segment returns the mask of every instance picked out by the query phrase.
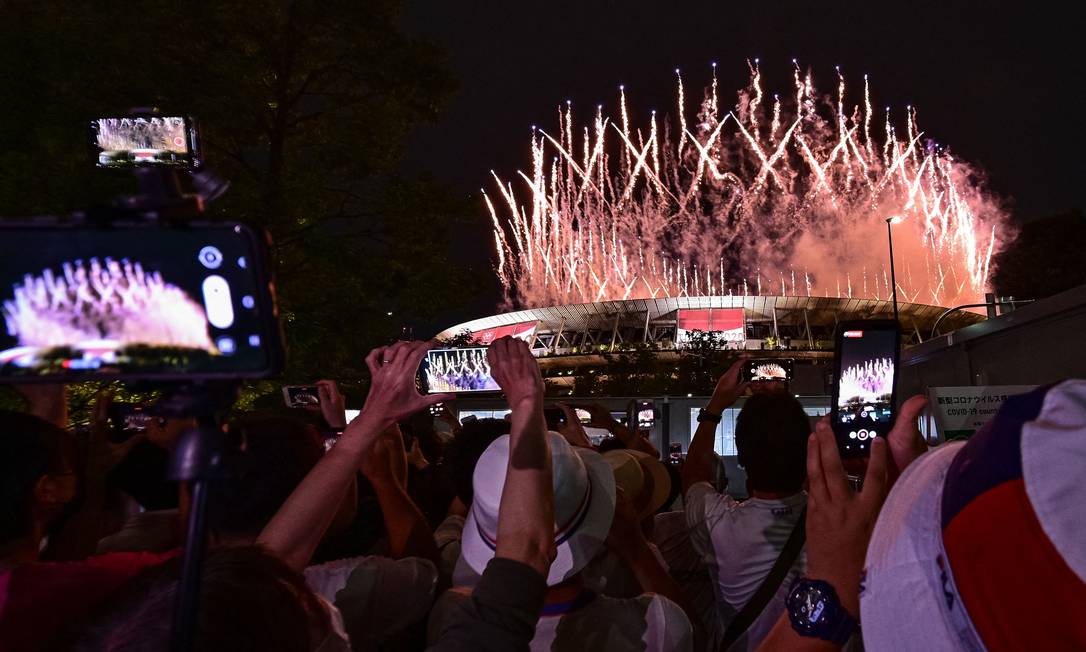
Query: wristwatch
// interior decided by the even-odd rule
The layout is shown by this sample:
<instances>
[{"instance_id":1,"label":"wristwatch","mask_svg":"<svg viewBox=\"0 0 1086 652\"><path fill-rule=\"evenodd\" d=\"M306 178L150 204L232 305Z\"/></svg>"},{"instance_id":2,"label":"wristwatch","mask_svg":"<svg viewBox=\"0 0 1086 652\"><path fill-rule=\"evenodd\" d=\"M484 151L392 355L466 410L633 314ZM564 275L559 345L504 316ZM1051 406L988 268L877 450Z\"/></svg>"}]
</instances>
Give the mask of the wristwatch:
<instances>
[{"instance_id":1,"label":"wristwatch","mask_svg":"<svg viewBox=\"0 0 1086 652\"><path fill-rule=\"evenodd\" d=\"M824 581L799 577L791 585L786 600L786 608L793 629L801 636L817 638L839 645L844 645L859 628L859 622L843 608L832 585Z\"/></svg>"},{"instance_id":2,"label":"wristwatch","mask_svg":"<svg viewBox=\"0 0 1086 652\"><path fill-rule=\"evenodd\" d=\"M700 409L697 418L697 423L707 422L715 424L719 424L722 419L722 414L712 412L706 409Z\"/></svg>"}]
</instances>

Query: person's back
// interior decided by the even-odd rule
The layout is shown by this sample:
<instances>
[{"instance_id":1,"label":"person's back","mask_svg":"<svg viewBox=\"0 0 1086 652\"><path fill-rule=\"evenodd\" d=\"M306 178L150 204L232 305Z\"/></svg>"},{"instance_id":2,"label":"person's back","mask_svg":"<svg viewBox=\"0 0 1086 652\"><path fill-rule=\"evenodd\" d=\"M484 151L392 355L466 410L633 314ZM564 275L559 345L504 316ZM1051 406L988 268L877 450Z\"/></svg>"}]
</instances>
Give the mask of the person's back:
<instances>
[{"instance_id":1,"label":"person's back","mask_svg":"<svg viewBox=\"0 0 1086 652\"><path fill-rule=\"evenodd\" d=\"M536 632L530 646L533 652L558 652L603 649L616 652L628 650L653 650L666 651L692 649L691 624L680 607L672 601L658 594L644 593L634 598L620 599L596 594L586 605L563 614L549 613L546 608L536 627Z\"/></svg>"},{"instance_id":2,"label":"person's back","mask_svg":"<svg viewBox=\"0 0 1086 652\"><path fill-rule=\"evenodd\" d=\"M754 595L774 566L806 505L806 494L801 490L805 479L806 443L810 428L806 415L798 401L785 393L751 395L740 413L736 425L736 442L740 463L747 471L749 499L739 503L728 495L719 493L706 481L689 486L685 496L685 510L691 543L704 562L713 581L717 604L717 622L709 624L712 641L719 643L727 626ZM784 608L784 599L790 582L803 571L804 559L800 553L772 598L732 649L753 649L765 637Z\"/></svg>"}]
</instances>

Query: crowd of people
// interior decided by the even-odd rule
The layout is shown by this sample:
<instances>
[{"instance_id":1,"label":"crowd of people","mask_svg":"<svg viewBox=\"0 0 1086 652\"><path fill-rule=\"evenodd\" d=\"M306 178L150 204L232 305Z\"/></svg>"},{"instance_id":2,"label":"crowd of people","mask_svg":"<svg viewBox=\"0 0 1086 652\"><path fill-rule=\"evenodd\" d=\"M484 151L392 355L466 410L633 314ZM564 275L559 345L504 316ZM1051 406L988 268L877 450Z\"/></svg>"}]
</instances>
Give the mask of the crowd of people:
<instances>
[{"instance_id":1,"label":"crowd of people","mask_svg":"<svg viewBox=\"0 0 1086 652\"><path fill-rule=\"evenodd\" d=\"M544 384L536 361L523 341L502 337L488 348L484 362L512 410L507 418L457 421L447 409L434 419L431 408L455 396L419 393L415 375L431 344L407 341L376 349L365 359L373 378L364 407L348 424L337 384L321 380L319 409L239 414L222 428L223 449L207 500L208 551L204 560L194 641L196 650L837 650L1086 650L1086 381L1072 379L1014 397L971 439L928 448L916 427L927 400L916 396L903 401L890 434L872 441L870 458L843 462L827 419L813 425L783 383L743 383L738 361L716 383L682 464L665 463L645 432L616 421L604 407L560 405L568 417L551 432L544 416ZM63 387L23 386L27 411L0 413L0 650L150 651L168 649L183 560L183 527L190 506L187 489L165 479L170 450L193 422L177 418L148 420L146 432L119 442L106 425L110 397L100 395L89 431L78 436L70 430ZM746 488L729 487L713 444L722 413L745 396L735 427L738 462L746 472ZM593 447L574 408L583 407L612 435Z\"/></svg>"}]
</instances>

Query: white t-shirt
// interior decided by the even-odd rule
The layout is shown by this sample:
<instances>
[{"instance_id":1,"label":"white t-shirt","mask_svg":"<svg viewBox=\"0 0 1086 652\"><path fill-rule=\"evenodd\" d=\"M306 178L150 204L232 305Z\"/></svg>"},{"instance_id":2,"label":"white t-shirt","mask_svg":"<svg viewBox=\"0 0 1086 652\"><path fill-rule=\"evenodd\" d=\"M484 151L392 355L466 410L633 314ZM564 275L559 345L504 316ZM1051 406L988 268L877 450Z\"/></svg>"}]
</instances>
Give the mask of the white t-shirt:
<instances>
[{"instance_id":1,"label":"white t-shirt","mask_svg":"<svg viewBox=\"0 0 1086 652\"><path fill-rule=\"evenodd\" d=\"M581 608L559 615L542 615L529 648L534 652L567 652L587 650L668 652L692 650L692 630L690 622L679 606L663 596L647 593L631 599L618 599L597 595ZM470 599L470 589L458 588L446 592L435 603L428 626L428 639L431 644L438 640L450 613L455 612L456 603Z\"/></svg>"},{"instance_id":2,"label":"white t-shirt","mask_svg":"<svg viewBox=\"0 0 1086 652\"><path fill-rule=\"evenodd\" d=\"M309 587L318 595L334 605L340 612L354 649L370 649L412 624L425 618L432 603L437 582L437 572L432 562L418 558L393 559L375 556L368 556L335 560L328 563L306 567L303 574Z\"/></svg>"},{"instance_id":3,"label":"white t-shirt","mask_svg":"<svg viewBox=\"0 0 1086 652\"><path fill-rule=\"evenodd\" d=\"M719 618L717 627L710 626L713 642L718 643L725 627L752 597L772 568L791 534L806 503L806 494L802 492L780 500L771 500L752 498L739 503L728 495L719 493L708 483L699 483L689 488L685 496L685 511L691 544L703 560L714 583ZM761 643L785 609L784 604L790 583L805 569L805 553L801 552L773 598L743 636L732 646L731 650L753 650Z\"/></svg>"}]
</instances>

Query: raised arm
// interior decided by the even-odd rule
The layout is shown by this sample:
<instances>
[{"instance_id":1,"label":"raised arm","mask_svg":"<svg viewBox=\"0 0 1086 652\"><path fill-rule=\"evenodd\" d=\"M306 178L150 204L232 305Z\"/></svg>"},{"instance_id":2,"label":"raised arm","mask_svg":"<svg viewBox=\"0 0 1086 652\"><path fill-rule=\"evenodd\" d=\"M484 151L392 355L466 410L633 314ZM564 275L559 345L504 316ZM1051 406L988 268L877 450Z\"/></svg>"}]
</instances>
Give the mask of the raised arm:
<instances>
[{"instance_id":1,"label":"raised arm","mask_svg":"<svg viewBox=\"0 0 1086 652\"><path fill-rule=\"evenodd\" d=\"M692 486L700 482L712 482L715 477L716 460L714 446L717 423L709 421L700 421L688 450L687 457L682 468L681 475L684 494ZM713 394L705 410L714 415L718 416L736 401L746 387L746 383L741 383L739 378L743 360L736 361L718 381Z\"/></svg>"},{"instance_id":2,"label":"raised arm","mask_svg":"<svg viewBox=\"0 0 1086 652\"><path fill-rule=\"evenodd\" d=\"M299 571L304 569L335 515L337 509L364 457L370 453L379 436L398 421L435 403L452 399L446 394L420 395L415 385L415 375L422 358L433 344L422 342L400 342L394 345L375 349L365 359L373 377L370 391L361 414L349 424L337 443L307 475L260 534L257 541Z\"/></svg>"},{"instance_id":3,"label":"raised arm","mask_svg":"<svg viewBox=\"0 0 1086 652\"><path fill-rule=\"evenodd\" d=\"M543 411L544 384L536 361L524 341L506 337L497 340L491 345L487 355L493 377L505 393L511 409L510 455L500 505L496 549L496 556L522 562L546 577L556 553L554 541L554 511L551 460Z\"/></svg>"},{"instance_id":4,"label":"raised arm","mask_svg":"<svg viewBox=\"0 0 1086 652\"><path fill-rule=\"evenodd\" d=\"M363 459L361 469L373 487L380 506L389 542L389 556L398 559L411 556L426 558L439 565L439 553L430 527L421 511L409 496L406 489L407 471L407 461L402 435L398 426L392 425L376 442L371 453Z\"/></svg>"}]
</instances>

